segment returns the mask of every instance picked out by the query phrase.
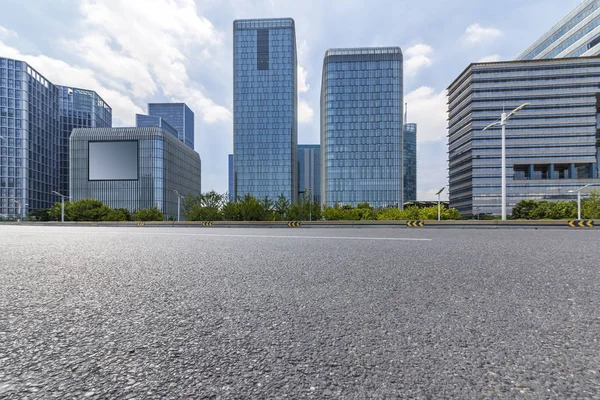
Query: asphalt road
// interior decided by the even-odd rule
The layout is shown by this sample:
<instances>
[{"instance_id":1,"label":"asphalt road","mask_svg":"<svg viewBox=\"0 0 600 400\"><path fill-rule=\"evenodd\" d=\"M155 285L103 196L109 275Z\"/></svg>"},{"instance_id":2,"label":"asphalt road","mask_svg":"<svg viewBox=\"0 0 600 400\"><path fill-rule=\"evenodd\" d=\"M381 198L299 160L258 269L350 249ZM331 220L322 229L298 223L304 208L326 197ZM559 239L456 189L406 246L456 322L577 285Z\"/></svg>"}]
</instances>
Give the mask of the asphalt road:
<instances>
[{"instance_id":1,"label":"asphalt road","mask_svg":"<svg viewBox=\"0 0 600 400\"><path fill-rule=\"evenodd\" d=\"M434 230L375 228L351 229L104 228L76 228L0 226L0 399L114 399L189 398L248 399L313 398L374 399L511 398L600 399L600 231L551 230Z\"/></svg>"}]
</instances>

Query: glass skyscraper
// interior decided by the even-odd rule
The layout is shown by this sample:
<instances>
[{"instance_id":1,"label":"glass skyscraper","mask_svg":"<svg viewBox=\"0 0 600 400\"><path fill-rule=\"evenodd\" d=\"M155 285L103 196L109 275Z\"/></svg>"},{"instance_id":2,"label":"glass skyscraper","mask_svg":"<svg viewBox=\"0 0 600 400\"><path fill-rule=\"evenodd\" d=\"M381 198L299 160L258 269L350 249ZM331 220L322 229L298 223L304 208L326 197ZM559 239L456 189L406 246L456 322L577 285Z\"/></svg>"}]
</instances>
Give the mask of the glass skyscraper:
<instances>
[{"instance_id":1,"label":"glass skyscraper","mask_svg":"<svg viewBox=\"0 0 600 400\"><path fill-rule=\"evenodd\" d=\"M22 61L0 58L0 138L0 192L0 214L10 217L23 216L30 210L50 207L57 198L51 192L59 189L59 151L60 147L59 122L58 89L37 71Z\"/></svg>"},{"instance_id":2,"label":"glass skyscraper","mask_svg":"<svg viewBox=\"0 0 600 400\"><path fill-rule=\"evenodd\" d=\"M403 170L404 174L404 202L418 200L417 197L417 124L413 123L406 123L404 126L403 140L404 154L404 166Z\"/></svg>"},{"instance_id":3,"label":"glass skyscraper","mask_svg":"<svg viewBox=\"0 0 600 400\"><path fill-rule=\"evenodd\" d=\"M160 117L176 130L178 131L179 136L179 140L186 144L189 148L194 149L194 113L185 103L150 103L148 106L148 115L151 116ZM149 123L149 120L144 121Z\"/></svg>"},{"instance_id":4,"label":"glass skyscraper","mask_svg":"<svg viewBox=\"0 0 600 400\"><path fill-rule=\"evenodd\" d=\"M96 92L84 89L64 86L57 86L59 97L60 137L60 152L59 156L60 172L60 187L59 192L66 196L70 196L69 185L69 138L74 128L97 128L112 127L112 109L108 105Z\"/></svg>"},{"instance_id":5,"label":"glass skyscraper","mask_svg":"<svg viewBox=\"0 0 600 400\"><path fill-rule=\"evenodd\" d=\"M403 121L403 57L400 47L336 49L326 51L323 67L321 94L321 124L322 180L321 203L331 207L334 203L356 205L365 201L376 207L403 206L403 159L402 143Z\"/></svg>"},{"instance_id":6,"label":"glass skyscraper","mask_svg":"<svg viewBox=\"0 0 600 400\"><path fill-rule=\"evenodd\" d=\"M49 80L25 62L0 57L0 217L10 217L25 216L29 211L51 207L59 198L51 192L56 191L68 195L69 190L68 183L69 154L68 139L73 128L79 127L108 126L112 124L111 109L94 91L53 85Z\"/></svg>"},{"instance_id":7,"label":"glass skyscraper","mask_svg":"<svg viewBox=\"0 0 600 400\"><path fill-rule=\"evenodd\" d=\"M268 197L274 199L282 194L292 202L296 202L298 185L297 144L297 63L295 26L293 18L276 19L236 20L233 27L234 49L234 197L241 197L249 193L258 198Z\"/></svg>"},{"instance_id":8,"label":"glass skyscraper","mask_svg":"<svg viewBox=\"0 0 600 400\"><path fill-rule=\"evenodd\" d=\"M555 58L567 58L583 56L594 56L600 54L600 0L585 0L570 13L521 54L516 60L548 59Z\"/></svg>"},{"instance_id":9,"label":"glass skyscraper","mask_svg":"<svg viewBox=\"0 0 600 400\"><path fill-rule=\"evenodd\" d=\"M308 196L314 203L320 203L321 183L320 175L321 173L321 156L320 145L298 145L298 169L299 179L298 194L301 198L304 195Z\"/></svg>"},{"instance_id":10,"label":"glass skyscraper","mask_svg":"<svg viewBox=\"0 0 600 400\"><path fill-rule=\"evenodd\" d=\"M497 127L484 131L484 127L498 120L502 112L508 112L525 103L530 104L510 119L506 127L507 197L508 213L520 200L566 200L575 198L568 190L577 189L589 183L600 184L598 169L600 158L600 57L580 57L575 58L471 64L448 88L449 120L449 152L450 206L458 209L464 217L479 214L501 215L501 128Z\"/></svg>"}]
</instances>

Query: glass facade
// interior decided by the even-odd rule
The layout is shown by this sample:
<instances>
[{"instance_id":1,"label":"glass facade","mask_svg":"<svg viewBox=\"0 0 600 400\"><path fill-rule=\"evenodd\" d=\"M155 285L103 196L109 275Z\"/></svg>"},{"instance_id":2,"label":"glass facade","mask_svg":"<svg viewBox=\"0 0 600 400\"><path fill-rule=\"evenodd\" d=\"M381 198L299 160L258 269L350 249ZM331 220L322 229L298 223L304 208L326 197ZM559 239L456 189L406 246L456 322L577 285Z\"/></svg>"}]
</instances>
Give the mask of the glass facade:
<instances>
[{"instance_id":1,"label":"glass facade","mask_svg":"<svg viewBox=\"0 0 600 400\"><path fill-rule=\"evenodd\" d=\"M194 114L190 108L184 103L150 103L148 106L148 115L160 117L178 132L179 136L179 140L186 144L189 148L194 149L194 136L195 132L194 123Z\"/></svg>"},{"instance_id":2,"label":"glass facade","mask_svg":"<svg viewBox=\"0 0 600 400\"><path fill-rule=\"evenodd\" d=\"M201 164L199 155L163 128L155 127L133 128L75 129L70 138L71 154L71 184L73 200L79 200L85 198L95 198L114 208L126 208L133 212L138 209L155 206L168 217L177 218L177 197L173 190L177 190L182 196L201 194ZM138 179L90 180L90 163L89 154L90 144L96 142L126 142L129 146L130 142L137 142L138 151L130 154L137 154ZM99 160L95 160L96 166Z\"/></svg>"},{"instance_id":3,"label":"glass facade","mask_svg":"<svg viewBox=\"0 0 600 400\"><path fill-rule=\"evenodd\" d=\"M32 210L50 207L56 199L50 192L59 190L60 177L59 160L60 151L58 89L29 65L21 61L0 57L0 214L0 218L23 216Z\"/></svg>"},{"instance_id":4,"label":"glass facade","mask_svg":"<svg viewBox=\"0 0 600 400\"><path fill-rule=\"evenodd\" d=\"M320 145L298 145L298 174L299 180L298 193L299 197L305 195L310 197L312 201L320 204L321 200L321 181L320 177L321 171L321 154Z\"/></svg>"},{"instance_id":5,"label":"glass facade","mask_svg":"<svg viewBox=\"0 0 600 400\"><path fill-rule=\"evenodd\" d=\"M161 127L163 128L177 138L179 138L179 132L171 125L166 121L160 117L140 114L136 114L136 127Z\"/></svg>"},{"instance_id":6,"label":"glass facade","mask_svg":"<svg viewBox=\"0 0 600 400\"><path fill-rule=\"evenodd\" d=\"M600 54L600 0L584 0L577 8L570 13L519 56L516 60L526 60L560 58L569 58L583 56L594 56Z\"/></svg>"},{"instance_id":7,"label":"glass facade","mask_svg":"<svg viewBox=\"0 0 600 400\"><path fill-rule=\"evenodd\" d=\"M229 154L228 157L228 195L229 201L234 201L234 169L233 154Z\"/></svg>"},{"instance_id":8,"label":"glass facade","mask_svg":"<svg viewBox=\"0 0 600 400\"><path fill-rule=\"evenodd\" d=\"M480 214L501 215L501 127L497 126L483 132L483 128L499 119L502 112L509 112L524 103L530 104L510 119L506 125L507 203L508 213L520 200L556 200L575 199L567 190L577 189L589 183L599 184L598 171L600 152L600 136L598 112L600 108L600 57L582 57L578 58L471 64L448 88L449 120L449 152L450 206L456 208L465 216Z\"/></svg>"},{"instance_id":9,"label":"glass facade","mask_svg":"<svg viewBox=\"0 0 600 400\"><path fill-rule=\"evenodd\" d=\"M324 58L321 92L321 126L322 180L321 203L332 207L335 203L356 205L365 201L376 207L402 206L403 200L402 143L403 121L403 59L400 47L349 49L328 50Z\"/></svg>"},{"instance_id":10,"label":"glass facade","mask_svg":"<svg viewBox=\"0 0 600 400\"><path fill-rule=\"evenodd\" d=\"M69 185L69 138L74 128L95 128L112 127L112 109L96 92L84 89L64 86L57 86L59 97L60 135L59 153L60 175L60 187L59 192L66 196L70 196Z\"/></svg>"},{"instance_id":11,"label":"glass facade","mask_svg":"<svg viewBox=\"0 0 600 400\"><path fill-rule=\"evenodd\" d=\"M291 18L280 19L236 20L234 24L234 197L241 197L249 193L258 198L268 197L274 199L282 194L292 202L296 202L298 185L297 142L297 66L295 25Z\"/></svg>"},{"instance_id":12,"label":"glass facade","mask_svg":"<svg viewBox=\"0 0 600 400\"><path fill-rule=\"evenodd\" d=\"M413 123L406 123L404 126L403 140L404 156L404 202L417 200L417 124Z\"/></svg>"}]
</instances>

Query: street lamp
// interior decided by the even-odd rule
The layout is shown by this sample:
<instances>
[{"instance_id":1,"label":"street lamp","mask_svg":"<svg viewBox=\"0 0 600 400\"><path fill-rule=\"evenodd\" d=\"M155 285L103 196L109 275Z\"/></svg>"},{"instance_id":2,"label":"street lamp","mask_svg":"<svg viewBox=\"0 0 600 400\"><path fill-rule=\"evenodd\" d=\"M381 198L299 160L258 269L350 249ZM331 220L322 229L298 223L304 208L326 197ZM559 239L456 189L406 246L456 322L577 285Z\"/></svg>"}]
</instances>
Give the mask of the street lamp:
<instances>
[{"instance_id":1,"label":"street lamp","mask_svg":"<svg viewBox=\"0 0 600 400\"><path fill-rule=\"evenodd\" d=\"M19 200L13 199L13 201L16 205L17 203L18 210L17 214L18 214L17 222L20 222L21 214L21 202Z\"/></svg>"},{"instance_id":2,"label":"street lamp","mask_svg":"<svg viewBox=\"0 0 600 400\"><path fill-rule=\"evenodd\" d=\"M61 222L64 223L65 211L65 198L66 196L56 191L52 191L52 193L56 195L61 197Z\"/></svg>"},{"instance_id":3,"label":"street lamp","mask_svg":"<svg viewBox=\"0 0 600 400\"><path fill-rule=\"evenodd\" d=\"M178 202L177 219L178 222L180 222L180 212L181 198L182 200L183 196L181 196L177 190L173 190L174 193L176 194Z\"/></svg>"},{"instance_id":4,"label":"street lamp","mask_svg":"<svg viewBox=\"0 0 600 400\"><path fill-rule=\"evenodd\" d=\"M441 201L440 196L441 198L441 194L445 189L445 187L441 188L436 194L438 197L438 221L441 221Z\"/></svg>"},{"instance_id":5,"label":"street lamp","mask_svg":"<svg viewBox=\"0 0 600 400\"><path fill-rule=\"evenodd\" d=\"M583 187L577 190L569 190L568 193L577 193L577 197L578 213L578 220L581 220L581 192L585 189L592 185L590 184L588 184Z\"/></svg>"},{"instance_id":6,"label":"street lamp","mask_svg":"<svg viewBox=\"0 0 600 400\"><path fill-rule=\"evenodd\" d=\"M485 127L482 131L485 131L491 127L501 125L502 129L501 144L501 173L502 181L501 196L502 220L505 221L506 219L506 140L505 129L507 121L518 112L530 104L531 103L525 103L508 113L507 115L504 111L501 115L500 121L497 121Z\"/></svg>"}]
</instances>

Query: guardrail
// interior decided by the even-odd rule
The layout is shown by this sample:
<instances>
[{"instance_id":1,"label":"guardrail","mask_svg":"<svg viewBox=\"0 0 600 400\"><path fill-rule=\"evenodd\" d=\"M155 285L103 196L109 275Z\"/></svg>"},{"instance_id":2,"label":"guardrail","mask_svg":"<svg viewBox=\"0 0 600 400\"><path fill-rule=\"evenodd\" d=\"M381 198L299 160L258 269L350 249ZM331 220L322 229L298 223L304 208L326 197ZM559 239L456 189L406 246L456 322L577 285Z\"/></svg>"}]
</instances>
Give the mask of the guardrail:
<instances>
[{"instance_id":1,"label":"guardrail","mask_svg":"<svg viewBox=\"0 0 600 400\"><path fill-rule=\"evenodd\" d=\"M409 221L404 220L390 221L367 221L215 221L173 222L169 221L153 222L134 222L130 221L110 222L52 222L35 222L30 221L14 222L4 222L5 225L71 226L116 227L166 227L229 228L257 227L270 228L351 227L391 227L412 229L441 228L485 228L490 229L497 228L565 228L573 230L579 230L600 229L600 220L511 220L507 221L493 220L484 220L480 221L474 220L446 221L427 220Z\"/></svg>"}]
</instances>

